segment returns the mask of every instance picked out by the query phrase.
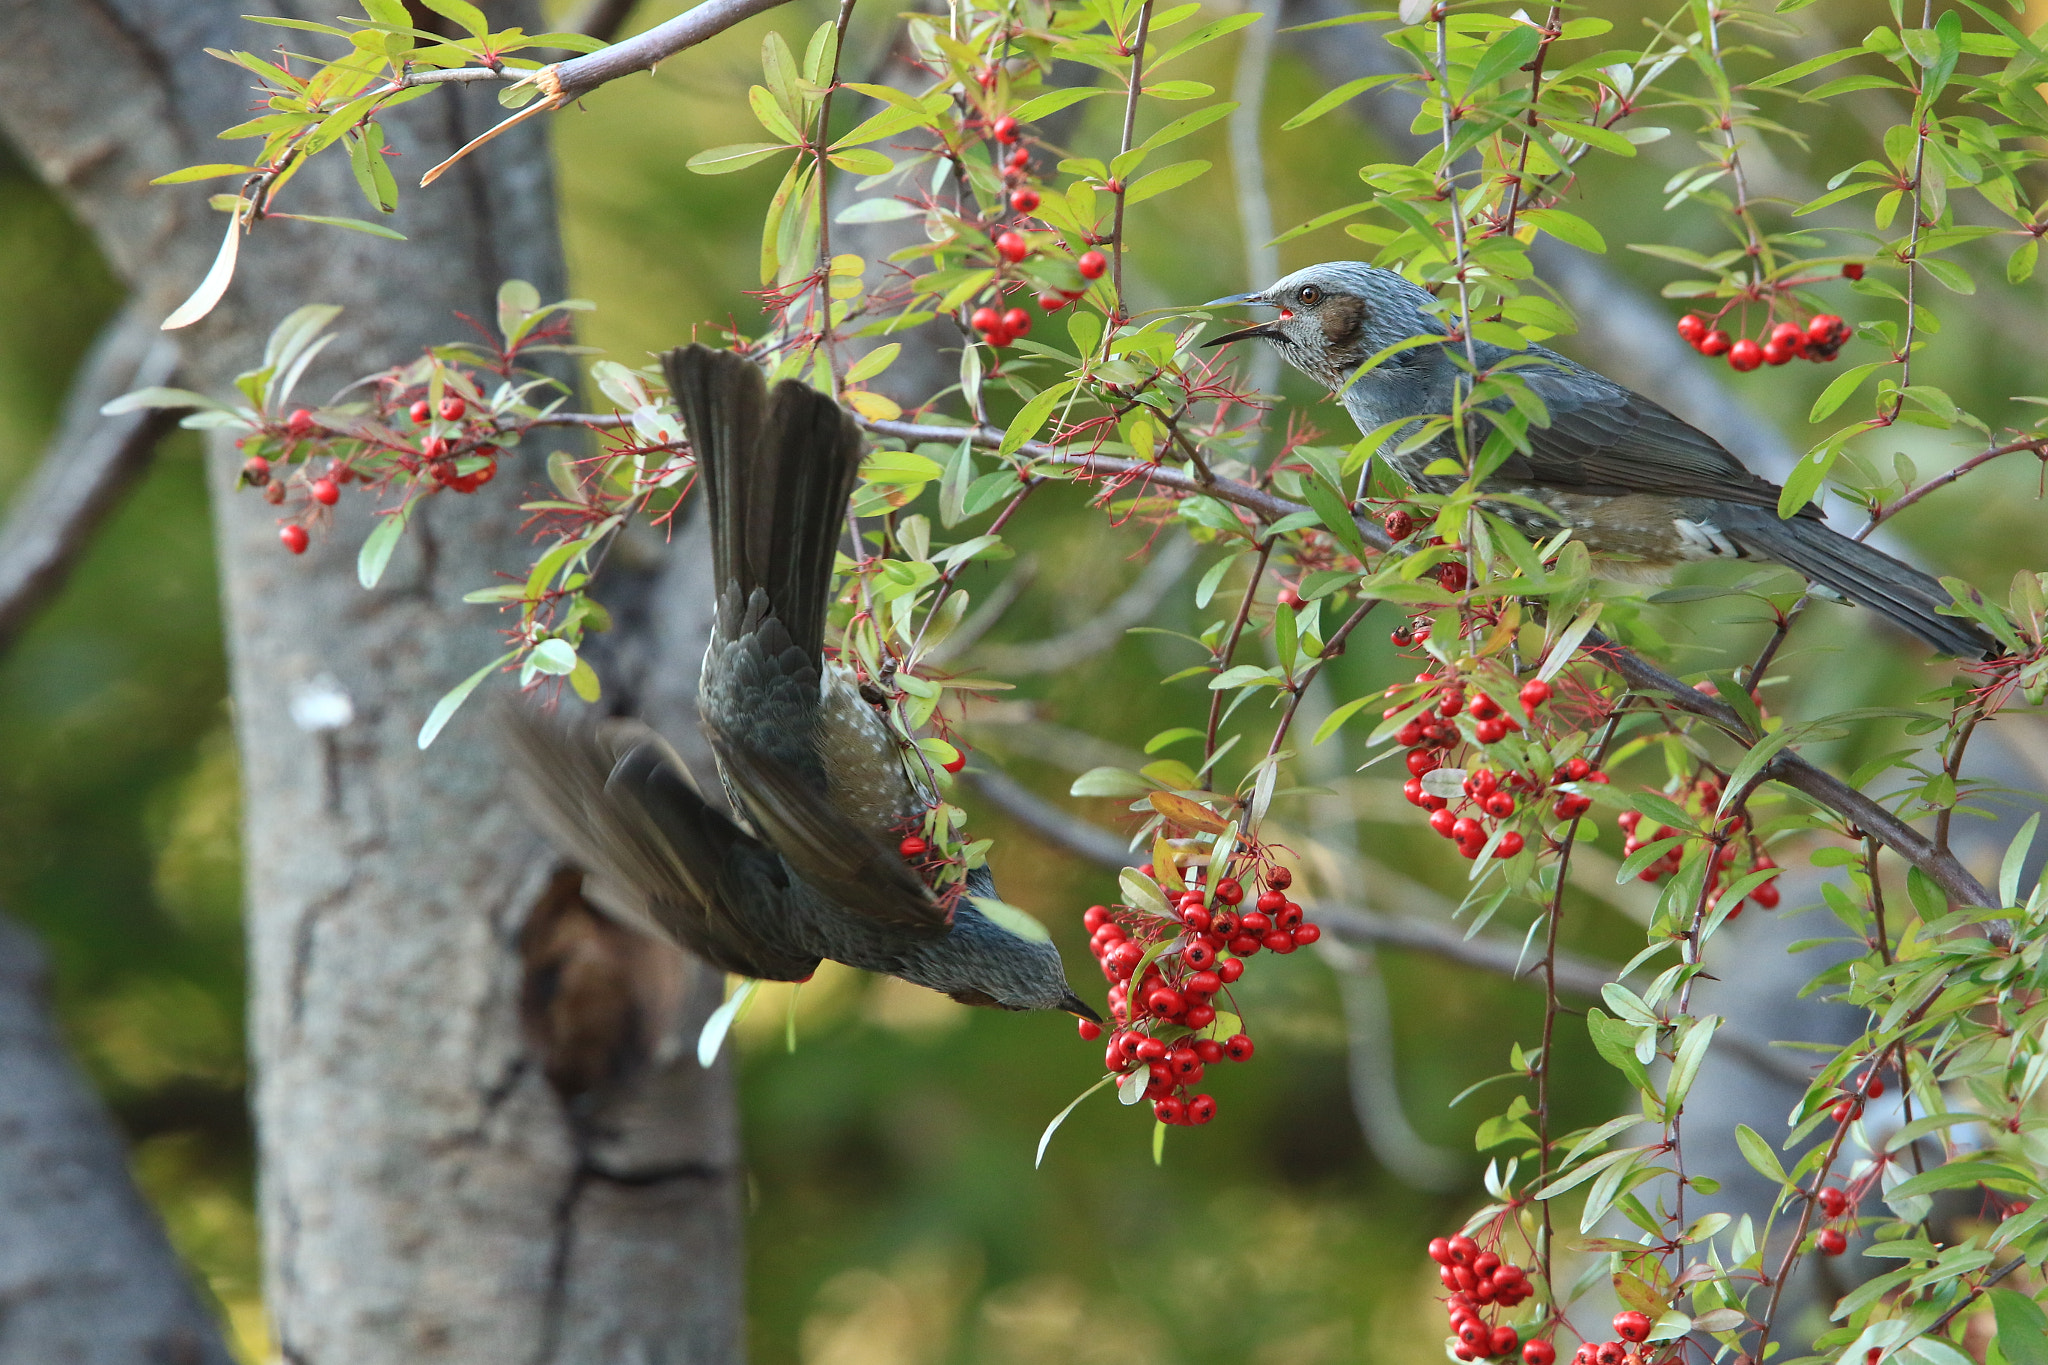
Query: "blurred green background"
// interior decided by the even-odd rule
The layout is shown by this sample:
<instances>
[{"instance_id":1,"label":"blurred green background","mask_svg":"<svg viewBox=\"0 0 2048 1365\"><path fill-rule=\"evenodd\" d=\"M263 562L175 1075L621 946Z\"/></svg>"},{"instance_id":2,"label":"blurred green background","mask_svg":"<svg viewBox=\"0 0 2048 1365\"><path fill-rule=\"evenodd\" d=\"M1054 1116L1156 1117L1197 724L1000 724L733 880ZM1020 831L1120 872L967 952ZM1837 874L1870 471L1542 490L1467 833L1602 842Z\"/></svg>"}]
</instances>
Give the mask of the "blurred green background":
<instances>
[{"instance_id":1,"label":"blurred green background","mask_svg":"<svg viewBox=\"0 0 2048 1365\"><path fill-rule=\"evenodd\" d=\"M1334 1362L1434 1357L1442 1325L1421 1243L1482 1199L1470 1133L1505 1091L1446 1110L1458 1090L1505 1067L1509 1039L1536 1036L1539 996L1423 957L1384 954L1403 1097L1421 1136L1466 1154L1466 1188L1432 1196L1406 1187L1366 1152L1348 1100L1342 1015L1330 971L1310 952L1253 971L1246 1011L1261 1051L1250 1066L1215 1068L1218 1122L1171 1135L1163 1167L1150 1161L1150 1123L1097 1095L1074 1114L1036 1172L1031 1151L1047 1120L1099 1075L1099 1052L1059 1019L966 1010L899 984L829 973L801 995L799 1049L783 1051L781 996L764 1000L742 1030L754 1359L765 1365L890 1365L929 1362ZM0 665L0 905L40 933L56 959L61 1014L78 1053L134 1141L136 1173L254 1359L263 1340L244 1080L236 786L216 589L196 443L179 436L113 522L65 593ZM828 11L806 0L595 96L555 122L573 291L598 303L582 337L632 365L708 322L757 318L754 227L778 169L699 179L682 166L696 150L760 136L745 111L762 33L774 26L800 40ZM118 301L118 287L58 204L11 158L0 165L0 498L26 477L51 429L71 368ZM1159 693L1149 681L1188 662L1186 645L1139 635L1061 675L1031 678L968 737L1038 791L1061 800L1072 775L1206 708L1198 679ZM1084 620L1136 576L1145 527L1112 534L1077 499L1042 496L1013 525L1021 560L976 570L979 593L1028 560L1035 582L990 639L1037 640ZM1937 300L1946 326L1922 373L1996 422L2015 418L2008 395L2041 388L2037 287L2008 292L1988 248L1968 253L1988 296ZM1200 300L1247 287L1222 168L1208 182L1134 210L1130 250L1147 306ZM1283 226L1358 197L1354 167L1382 156L1355 121L1335 114L1292 134L1277 126L1321 91L1311 72L1283 48L1274 65L1266 132L1276 219ZM1977 475L1968 496L1932 499L1900 522L1942 566L1996 592L2038 545L2033 466ZM1662 239L1713 250L1723 230L1704 212L1661 217L1657 186L1692 154L1682 112L1677 136L1628 164L1606 161L1577 204L1615 242ZM1822 608L1785 659L1781 708L1842 707L1908 699L1927 682L1907 661L1817 668L1867 625L1847 609ZM1050 921L1092 990L1079 912L1112 891L1110 878L983 813L1006 896ZM1353 786L1369 856L1456 897L1464 870L1387 795L1380 770ZM1654 616L1681 668L1703 668L1760 633L1702 609ZM1567 1125L1604 1117L1620 1095L1575 1028L1565 1027L1559 1072ZM1740 379L1741 392L1802 442L1806 409L1831 372L1801 365ZM1625 915L1588 898L1567 935L1583 954L1619 961L1638 940ZM1335 669L1340 698L1408 675L1380 626ZM1819 177L1858 154L1859 113L1803 114ZM1286 244L1285 268L1354 252L1333 228ZM1289 403L1340 441L1349 422L1289 374ZM1230 87L1235 41L1215 44L1176 74ZM1620 250L1611 265L1654 291L1673 271ZM1902 430L1898 440L1930 469L1947 457L1941 434ZM1073 135L1076 146L1105 141L1108 101ZM878 48L885 9L857 23L860 52ZM1189 150L1229 165L1221 124ZM1863 7L1828 12L1842 34L1864 32ZM1157 624L1195 626L1183 591ZM1322 885L1318 894L1375 901L1372 886ZM1803 174L1806 152L1775 144L1787 172ZM1830 305L1855 318L1859 301L1836 287ZM655 22L679 6L647 4L636 22Z\"/></svg>"}]
</instances>

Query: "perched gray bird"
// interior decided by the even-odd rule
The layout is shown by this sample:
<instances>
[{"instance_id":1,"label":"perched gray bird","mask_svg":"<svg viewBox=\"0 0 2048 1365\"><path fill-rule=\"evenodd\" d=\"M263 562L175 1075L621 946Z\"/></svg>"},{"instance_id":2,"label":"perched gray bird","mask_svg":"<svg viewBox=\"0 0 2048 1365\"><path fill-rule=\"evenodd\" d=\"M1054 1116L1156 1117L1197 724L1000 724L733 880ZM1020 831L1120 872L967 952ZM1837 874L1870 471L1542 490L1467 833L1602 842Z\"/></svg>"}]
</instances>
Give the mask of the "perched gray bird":
<instances>
[{"instance_id":1,"label":"perched gray bird","mask_svg":"<svg viewBox=\"0 0 2048 1365\"><path fill-rule=\"evenodd\" d=\"M1056 947L1015 912L977 910L971 899L995 896L986 868L973 870L958 904L941 903L897 846L930 804L905 770L902 744L861 693L852 672L822 654L833 566L862 452L859 429L831 399L791 380L768 389L757 367L736 355L695 345L669 353L664 363L698 462L711 533L717 613L700 680L699 708L727 792L748 830L710 806L688 780L677 757L650 729L629 723L578 729L512 705L503 708L520 794L562 852L585 868L592 901L631 924L671 939L718 967L760 979L802 980L827 958L938 990L963 1003L1019 1010L1060 1009L1098 1019L1069 987Z\"/></svg>"},{"instance_id":2,"label":"perched gray bird","mask_svg":"<svg viewBox=\"0 0 2048 1365\"><path fill-rule=\"evenodd\" d=\"M1811 503L1789 520L1776 515L1779 487L1752 473L1715 440L1638 394L1544 347L1527 352L1545 362L1515 371L1548 407L1549 425L1528 427L1529 452L1513 454L1481 487L1525 496L1549 508L1555 520L1505 501L1491 509L1532 537L1549 537L1567 525L1613 576L1650 576L1681 562L1734 559L1777 562L1851 601L1872 608L1945 653L1979 659L1999 646L1973 623L1937 612L1952 600L1935 578L1827 527ZM1425 310L1432 296L1394 272L1360 262L1331 262L1304 268L1259 291L1217 300L1211 305L1254 304L1279 308L1279 319L1219 336L1209 346L1250 338L1269 339L1289 363L1335 391L1364 434L1401 419L1449 413L1459 369L1446 342L1403 350L1354 382L1358 367L1382 349L1413 337L1443 337L1443 325ZM1460 486L1460 477L1422 473L1433 460L1457 454L1454 434L1447 430L1433 441L1389 461L1416 490L1443 494ZM1514 352L1477 341L1474 354L1483 369ZM1475 419L1474 444L1492 428Z\"/></svg>"}]
</instances>

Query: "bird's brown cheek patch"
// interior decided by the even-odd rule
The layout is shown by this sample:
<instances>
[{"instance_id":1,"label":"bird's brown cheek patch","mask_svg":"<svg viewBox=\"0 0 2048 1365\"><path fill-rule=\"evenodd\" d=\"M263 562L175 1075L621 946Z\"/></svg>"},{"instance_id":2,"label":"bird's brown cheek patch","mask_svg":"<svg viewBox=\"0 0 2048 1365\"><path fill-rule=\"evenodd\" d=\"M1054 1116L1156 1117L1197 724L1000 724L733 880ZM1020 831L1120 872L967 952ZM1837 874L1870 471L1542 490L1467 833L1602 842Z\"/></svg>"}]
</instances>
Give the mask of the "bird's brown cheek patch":
<instances>
[{"instance_id":1,"label":"bird's brown cheek patch","mask_svg":"<svg viewBox=\"0 0 2048 1365\"><path fill-rule=\"evenodd\" d=\"M1339 295L1330 299L1321 311L1320 320L1327 342L1333 348L1343 347L1357 341L1362 332L1367 307L1362 300L1350 295Z\"/></svg>"}]
</instances>

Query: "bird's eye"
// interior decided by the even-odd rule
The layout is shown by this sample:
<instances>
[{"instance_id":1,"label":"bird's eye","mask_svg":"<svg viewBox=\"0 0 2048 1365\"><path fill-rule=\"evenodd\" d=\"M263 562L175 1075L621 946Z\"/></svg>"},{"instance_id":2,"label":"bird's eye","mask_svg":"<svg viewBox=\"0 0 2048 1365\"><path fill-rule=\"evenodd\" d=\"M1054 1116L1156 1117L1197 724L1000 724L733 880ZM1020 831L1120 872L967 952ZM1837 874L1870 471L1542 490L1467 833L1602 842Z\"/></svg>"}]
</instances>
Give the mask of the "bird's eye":
<instances>
[{"instance_id":1,"label":"bird's eye","mask_svg":"<svg viewBox=\"0 0 2048 1365\"><path fill-rule=\"evenodd\" d=\"M1317 286L1309 285L1301 288L1298 292L1299 303L1303 306L1312 306L1319 302L1322 296L1322 292Z\"/></svg>"}]
</instances>

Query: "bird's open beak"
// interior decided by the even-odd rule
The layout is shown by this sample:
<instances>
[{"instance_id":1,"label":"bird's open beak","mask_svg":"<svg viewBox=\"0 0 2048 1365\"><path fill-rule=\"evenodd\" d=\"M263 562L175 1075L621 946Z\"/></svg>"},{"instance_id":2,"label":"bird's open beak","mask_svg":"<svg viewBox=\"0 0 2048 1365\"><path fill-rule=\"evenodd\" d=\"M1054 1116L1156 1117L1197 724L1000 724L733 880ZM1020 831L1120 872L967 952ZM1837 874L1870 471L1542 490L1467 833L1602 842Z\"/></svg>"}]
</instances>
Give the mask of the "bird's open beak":
<instances>
[{"instance_id":1,"label":"bird's open beak","mask_svg":"<svg viewBox=\"0 0 2048 1365\"><path fill-rule=\"evenodd\" d=\"M1060 1002L1060 1008L1081 1018L1099 1025L1103 1022L1101 1016L1092 1008L1069 991Z\"/></svg>"},{"instance_id":2,"label":"bird's open beak","mask_svg":"<svg viewBox=\"0 0 2048 1365\"><path fill-rule=\"evenodd\" d=\"M1215 347L1237 340L1259 338L1274 338L1280 335L1278 319L1271 322L1256 325L1227 333L1202 343L1203 348ZM1261 290L1209 301L1204 307L1213 307L1242 304L1273 306Z\"/></svg>"}]
</instances>

